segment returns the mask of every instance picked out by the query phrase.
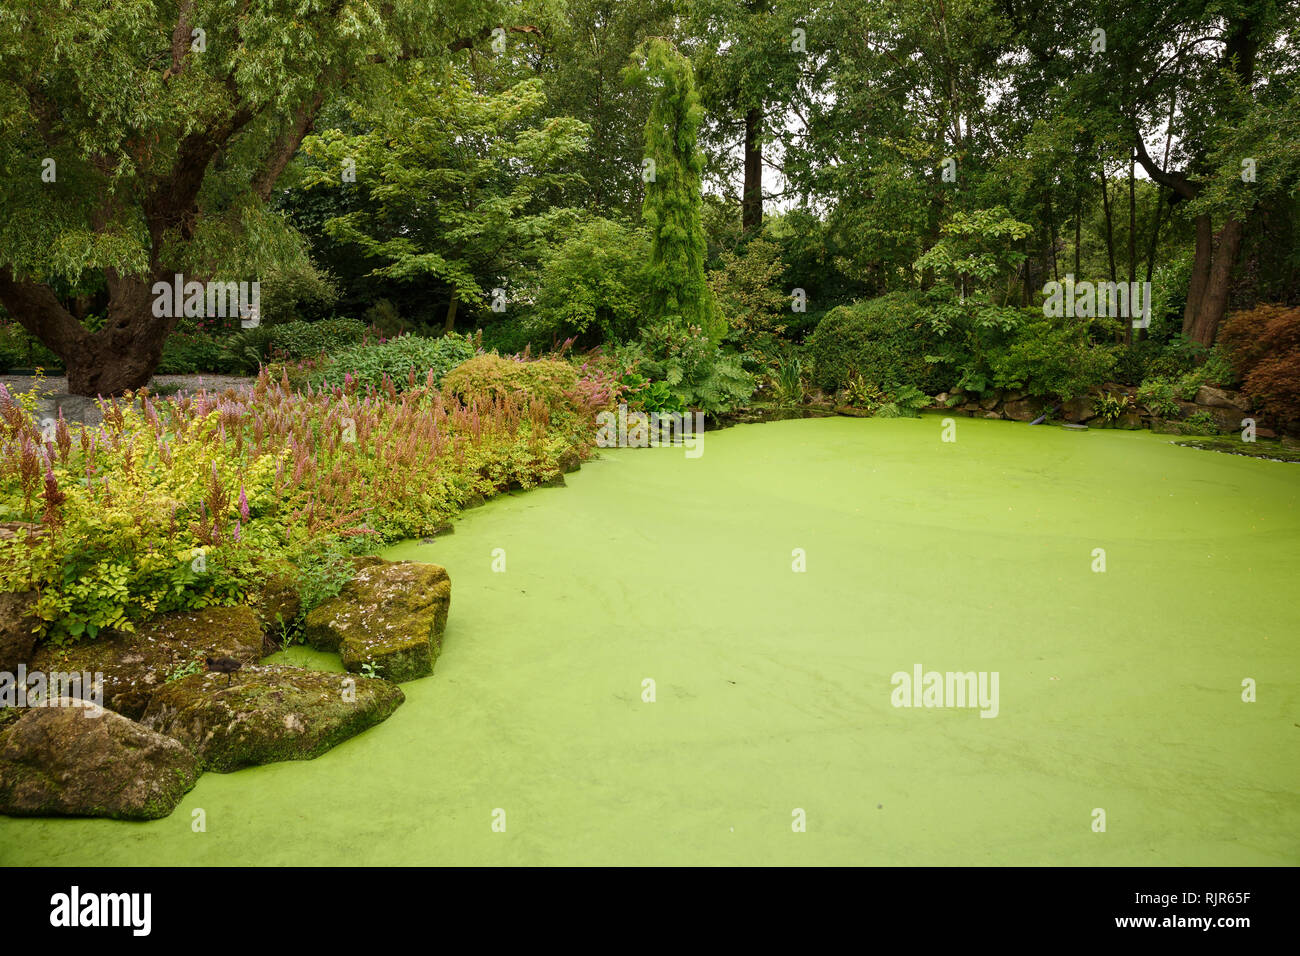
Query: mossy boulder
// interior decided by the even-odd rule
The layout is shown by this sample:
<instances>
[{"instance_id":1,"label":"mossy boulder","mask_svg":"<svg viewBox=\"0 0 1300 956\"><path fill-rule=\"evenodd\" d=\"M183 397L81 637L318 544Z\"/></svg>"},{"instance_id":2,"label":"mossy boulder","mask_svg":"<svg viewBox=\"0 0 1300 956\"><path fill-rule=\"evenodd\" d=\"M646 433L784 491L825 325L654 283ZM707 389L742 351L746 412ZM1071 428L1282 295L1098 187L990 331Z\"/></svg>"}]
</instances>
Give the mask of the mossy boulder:
<instances>
[{"instance_id":1,"label":"mossy boulder","mask_svg":"<svg viewBox=\"0 0 1300 956\"><path fill-rule=\"evenodd\" d=\"M168 816L201 775L196 756L179 742L120 715L93 705L61 699L60 706L30 708L0 732L0 813L16 816L81 816L139 820L156 819Z\"/></svg>"},{"instance_id":2,"label":"mossy boulder","mask_svg":"<svg viewBox=\"0 0 1300 956\"><path fill-rule=\"evenodd\" d=\"M451 590L448 574L442 566L413 562L381 562L361 568L339 594L307 614L304 630L305 641L318 649L338 652L346 669L357 673L369 661L378 667L381 677L399 682L430 675L441 649L441 641L449 610Z\"/></svg>"},{"instance_id":3,"label":"mossy boulder","mask_svg":"<svg viewBox=\"0 0 1300 956\"><path fill-rule=\"evenodd\" d=\"M254 611L246 606L209 608L166 615L139 626L135 634L115 633L107 638L78 644L65 649L48 646L38 648L30 670L101 673L104 677L102 690L104 706L132 719L142 716L154 691L176 672L200 664L205 656L233 657L245 663L257 662L263 654L263 633Z\"/></svg>"},{"instance_id":4,"label":"mossy boulder","mask_svg":"<svg viewBox=\"0 0 1300 956\"><path fill-rule=\"evenodd\" d=\"M151 729L179 740L193 751L203 768L225 773L247 766L280 761L312 759L385 719L406 699L399 687L385 680L283 666L254 666L241 669L229 684L223 675L199 674L166 684L154 693L141 722Z\"/></svg>"},{"instance_id":5,"label":"mossy boulder","mask_svg":"<svg viewBox=\"0 0 1300 956\"><path fill-rule=\"evenodd\" d=\"M32 660L37 639L36 630L40 622L34 611L37 594L33 591L0 593L0 672L16 673L20 664L29 664Z\"/></svg>"}]
</instances>

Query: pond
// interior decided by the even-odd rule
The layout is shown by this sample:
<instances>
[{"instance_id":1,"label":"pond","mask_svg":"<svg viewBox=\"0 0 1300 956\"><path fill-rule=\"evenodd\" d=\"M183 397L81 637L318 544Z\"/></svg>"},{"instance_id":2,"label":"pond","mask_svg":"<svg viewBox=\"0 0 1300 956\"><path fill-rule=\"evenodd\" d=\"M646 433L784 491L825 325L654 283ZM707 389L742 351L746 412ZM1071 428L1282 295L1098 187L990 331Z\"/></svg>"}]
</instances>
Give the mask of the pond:
<instances>
[{"instance_id":1,"label":"pond","mask_svg":"<svg viewBox=\"0 0 1300 956\"><path fill-rule=\"evenodd\" d=\"M147 823L0 819L0 861L9 864L952 864L1271 865L1300 863L1300 647L1295 583L1300 572L1300 466L1174 447L1166 436L959 419L955 442L942 442L939 417L912 420L819 419L744 426L708 434L700 458L674 448L609 450L558 487L509 496L465 514L452 535L394 546L384 556L445 564L453 582L452 611L434 676L403 685L408 701L386 722L317 759L204 776L169 819ZM998 698L993 709L960 701L964 673ZM930 673L959 675L926 699ZM193 809L206 811L206 832L191 832ZM1254 682L1255 702L1243 702L1243 681Z\"/></svg>"}]
</instances>

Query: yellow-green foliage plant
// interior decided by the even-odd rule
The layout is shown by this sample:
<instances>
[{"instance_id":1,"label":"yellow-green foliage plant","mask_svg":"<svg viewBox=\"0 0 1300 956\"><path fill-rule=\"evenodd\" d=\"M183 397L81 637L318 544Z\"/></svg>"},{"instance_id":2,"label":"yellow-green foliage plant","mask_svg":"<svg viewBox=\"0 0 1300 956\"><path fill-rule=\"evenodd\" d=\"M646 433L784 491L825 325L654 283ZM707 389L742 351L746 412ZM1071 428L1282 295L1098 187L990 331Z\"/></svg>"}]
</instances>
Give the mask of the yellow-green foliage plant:
<instances>
[{"instance_id":1,"label":"yellow-green foliage plant","mask_svg":"<svg viewBox=\"0 0 1300 956\"><path fill-rule=\"evenodd\" d=\"M103 425L69 427L62 419L44 431L34 422L35 394L14 397L0 386L0 522L24 522L13 535L0 537L0 591L35 591L44 636L58 644L94 637L103 629L131 632L137 623L162 612L251 600L271 572L290 570L305 551L329 545L358 553L392 540L432 534L468 503L513 487L530 488L557 475L563 458L586 457L595 433L595 413L609 406L613 393L606 377L559 363L568 369L567 388L526 393L506 390L466 403L428 383L401 391L343 386L298 392L263 371L254 386L164 400L145 391L102 402ZM559 371L542 367L539 382L559 381Z\"/></svg>"}]
</instances>

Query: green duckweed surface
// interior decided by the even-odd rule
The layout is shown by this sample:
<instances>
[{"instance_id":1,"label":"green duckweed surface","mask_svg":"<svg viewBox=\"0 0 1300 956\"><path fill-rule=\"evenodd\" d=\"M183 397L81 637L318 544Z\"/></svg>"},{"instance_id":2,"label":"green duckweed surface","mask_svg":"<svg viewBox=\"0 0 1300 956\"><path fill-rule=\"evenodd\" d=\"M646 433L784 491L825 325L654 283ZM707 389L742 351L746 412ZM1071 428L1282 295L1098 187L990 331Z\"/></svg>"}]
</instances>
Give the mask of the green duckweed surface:
<instances>
[{"instance_id":1,"label":"green duckweed surface","mask_svg":"<svg viewBox=\"0 0 1300 956\"><path fill-rule=\"evenodd\" d=\"M680 449L612 450L558 487L508 497L466 514L451 536L392 547L385 556L445 564L455 589L443 653L433 677L402 685L408 700L387 722L317 759L205 776L166 821L0 820L0 861L10 864L1059 864L1300 864L1300 606L1300 466L1173 447L1168 437L959 419L956 442L942 443L938 417L916 420L819 419L737 427L707 435L703 457L688 460ZM894 708L892 674L924 670L999 672L998 717L985 720L972 708ZM206 811L207 832L192 832L194 809ZM1241 700L1246 678L1256 681L1257 702ZM804 549L806 572L792 571L793 549ZM792 832L796 808L806 813L807 832ZM1106 572L1093 572L1096 548L1105 549ZM655 703L642 702L644 680L654 680ZM1105 810L1105 832L1093 832L1094 809ZM496 549L505 549L505 573L492 570ZM320 667L329 657L295 654Z\"/></svg>"}]
</instances>

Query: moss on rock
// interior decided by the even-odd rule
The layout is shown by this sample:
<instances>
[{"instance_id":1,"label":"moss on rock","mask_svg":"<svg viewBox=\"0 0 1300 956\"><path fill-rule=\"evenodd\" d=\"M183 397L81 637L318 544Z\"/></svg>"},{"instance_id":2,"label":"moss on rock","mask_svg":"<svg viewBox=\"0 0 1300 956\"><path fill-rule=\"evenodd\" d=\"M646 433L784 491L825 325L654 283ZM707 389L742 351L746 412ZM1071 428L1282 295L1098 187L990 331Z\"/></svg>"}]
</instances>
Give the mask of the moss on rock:
<instances>
[{"instance_id":1,"label":"moss on rock","mask_svg":"<svg viewBox=\"0 0 1300 956\"><path fill-rule=\"evenodd\" d=\"M312 759L362 731L385 720L405 699L401 689L388 681L281 666L256 666L239 671L228 686L225 677L214 674L195 675L168 684L155 692L142 721L145 726L179 740L193 751L204 768L226 773L250 765L289 760Z\"/></svg>"},{"instance_id":2,"label":"moss on rock","mask_svg":"<svg viewBox=\"0 0 1300 956\"><path fill-rule=\"evenodd\" d=\"M144 713L153 692L165 683L170 675L208 655L233 657L245 663L257 662L263 654L262 628L253 610L245 606L209 608L166 615L140 626L134 634L116 633L105 639L81 643L65 649L46 646L39 648L32 663L32 670L103 673L103 705L127 717L138 718Z\"/></svg>"},{"instance_id":3,"label":"moss on rock","mask_svg":"<svg viewBox=\"0 0 1300 956\"><path fill-rule=\"evenodd\" d=\"M304 630L305 640L318 649L338 652L346 669L357 673L368 662L374 662L383 678L399 682L426 676L433 671L449 611L451 587L446 570L438 565L409 562L382 562L361 568L337 596L308 613Z\"/></svg>"},{"instance_id":4,"label":"moss on rock","mask_svg":"<svg viewBox=\"0 0 1300 956\"><path fill-rule=\"evenodd\" d=\"M37 639L36 632L40 622L34 611L37 594L33 591L0 593L0 672L17 673L18 665L31 663Z\"/></svg>"},{"instance_id":5,"label":"moss on rock","mask_svg":"<svg viewBox=\"0 0 1300 956\"><path fill-rule=\"evenodd\" d=\"M141 820L162 818L170 814L200 776L199 762L180 742L94 704L82 706L66 700L63 706L31 708L0 733L0 813L18 816L83 816Z\"/></svg>"}]
</instances>

